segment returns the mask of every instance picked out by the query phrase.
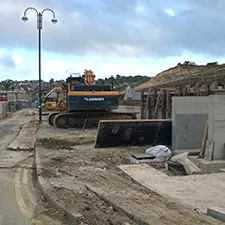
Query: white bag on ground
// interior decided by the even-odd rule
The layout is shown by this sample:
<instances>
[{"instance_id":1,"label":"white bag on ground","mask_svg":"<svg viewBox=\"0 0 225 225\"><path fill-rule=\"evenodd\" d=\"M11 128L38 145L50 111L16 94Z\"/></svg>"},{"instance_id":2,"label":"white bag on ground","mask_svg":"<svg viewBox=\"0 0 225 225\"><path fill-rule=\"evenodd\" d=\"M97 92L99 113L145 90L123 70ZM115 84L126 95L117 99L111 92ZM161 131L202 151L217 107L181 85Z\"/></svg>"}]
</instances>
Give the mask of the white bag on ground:
<instances>
[{"instance_id":1,"label":"white bag on ground","mask_svg":"<svg viewBox=\"0 0 225 225\"><path fill-rule=\"evenodd\" d=\"M201 172L201 170L191 161L187 158L188 156L188 152L184 152L186 153L178 154L176 155L171 158L170 161L181 164L181 166L182 164L185 170L188 175L196 174L200 174Z\"/></svg>"},{"instance_id":2,"label":"white bag on ground","mask_svg":"<svg viewBox=\"0 0 225 225\"><path fill-rule=\"evenodd\" d=\"M158 146L151 147L145 150L145 153L149 154L155 157L157 158L155 159L159 159L164 161L169 159L171 156L171 152L169 148L163 145L156 145Z\"/></svg>"}]
</instances>

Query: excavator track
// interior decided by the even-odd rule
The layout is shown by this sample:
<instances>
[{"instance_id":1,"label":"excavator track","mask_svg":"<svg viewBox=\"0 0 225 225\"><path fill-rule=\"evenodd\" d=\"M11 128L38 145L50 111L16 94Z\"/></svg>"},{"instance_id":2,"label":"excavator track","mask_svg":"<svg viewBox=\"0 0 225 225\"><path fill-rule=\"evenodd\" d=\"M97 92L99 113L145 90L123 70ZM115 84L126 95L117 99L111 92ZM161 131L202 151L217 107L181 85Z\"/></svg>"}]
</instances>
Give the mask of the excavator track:
<instances>
[{"instance_id":1,"label":"excavator track","mask_svg":"<svg viewBox=\"0 0 225 225\"><path fill-rule=\"evenodd\" d=\"M96 112L92 111L94 112L74 112L54 113L50 114L48 118L48 123L53 126L57 128L80 128L84 129L93 128L97 128L98 125L100 120L119 120L136 119L136 115L135 113L131 113L111 112Z\"/></svg>"}]
</instances>

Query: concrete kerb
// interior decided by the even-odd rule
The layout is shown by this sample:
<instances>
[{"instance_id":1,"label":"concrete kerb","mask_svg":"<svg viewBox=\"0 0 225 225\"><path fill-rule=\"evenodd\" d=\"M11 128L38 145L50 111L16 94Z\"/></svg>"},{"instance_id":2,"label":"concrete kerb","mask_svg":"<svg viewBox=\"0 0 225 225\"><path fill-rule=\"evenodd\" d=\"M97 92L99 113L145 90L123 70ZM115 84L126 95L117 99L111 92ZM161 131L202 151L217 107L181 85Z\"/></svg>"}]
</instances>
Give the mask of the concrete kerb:
<instances>
[{"instance_id":1,"label":"concrete kerb","mask_svg":"<svg viewBox=\"0 0 225 225\"><path fill-rule=\"evenodd\" d=\"M81 215L75 215L67 210L66 208L59 203L54 200L48 192L45 187L45 179L38 175L41 174L42 168L40 159L39 155L35 149L35 161L36 171L37 181L37 185L39 189L42 193L44 196L52 206L56 209L61 211L65 214L69 221L73 223L74 224L78 224L82 221L79 219L83 216Z\"/></svg>"},{"instance_id":2,"label":"concrete kerb","mask_svg":"<svg viewBox=\"0 0 225 225\"><path fill-rule=\"evenodd\" d=\"M139 217L137 217L137 216L130 213L118 205L117 205L108 199L106 198L102 195L95 191L90 187L87 185L84 186L88 187L86 188L95 194L101 199L109 205L111 206L119 212L121 212L125 214L127 216L132 220L138 224L141 225L151 225L151 224L145 221Z\"/></svg>"},{"instance_id":3,"label":"concrete kerb","mask_svg":"<svg viewBox=\"0 0 225 225\"><path fill-rule=\"evenodd\" d=\"M220 207L214 207L216 206L212 207L211 207L207 209L207 213L208 215L213 217L221 221L225 222L225 209Z\"/></svg>"}]
</instances>

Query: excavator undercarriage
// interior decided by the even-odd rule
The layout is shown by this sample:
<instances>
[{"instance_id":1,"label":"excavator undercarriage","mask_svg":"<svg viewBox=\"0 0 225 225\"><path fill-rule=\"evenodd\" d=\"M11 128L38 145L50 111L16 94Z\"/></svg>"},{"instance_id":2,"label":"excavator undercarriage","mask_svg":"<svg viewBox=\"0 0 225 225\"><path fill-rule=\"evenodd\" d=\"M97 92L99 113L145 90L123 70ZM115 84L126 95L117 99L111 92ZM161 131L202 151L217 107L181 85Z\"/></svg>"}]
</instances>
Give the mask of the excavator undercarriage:
<instances>
[{"instance_id":1,"label":"excavator undercarriage","mask_svg":"<svg viewBox=\"0 0 225 225\"><path fill-rule=\"evenodd\" d=\"M48 118L48 123L53 126L57 128L72 128L70 127L77 128L87 129L90 128L97 128L100 120L121 120L136 119L136 114L134 113L129 113L113 112L101 111L97 111L89 112L91 111L85 112L81 111L79 112L66 112L60 113L58 112L50 114Z\"/></svg>"}]
</instances>

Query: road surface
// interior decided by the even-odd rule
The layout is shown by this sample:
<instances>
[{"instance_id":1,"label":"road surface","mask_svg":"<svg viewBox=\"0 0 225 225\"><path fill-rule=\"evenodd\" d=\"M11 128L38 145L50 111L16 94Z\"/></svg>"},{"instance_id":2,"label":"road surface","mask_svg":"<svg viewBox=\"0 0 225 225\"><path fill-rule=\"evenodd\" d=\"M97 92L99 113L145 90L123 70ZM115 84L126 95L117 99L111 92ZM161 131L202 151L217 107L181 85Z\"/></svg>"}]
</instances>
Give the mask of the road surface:
<instances>
[{"instance_id":1,"label":"road surface","mask_svg":"<svg viewBox=\"0 0 225 225\"><path fill-rule=\"evenodd\" d=\"M28 116L26 110L25 110L14 113L13 117L0 121L0 201L1 205L0 210L0 225L33 225L40 224L44 225L51 224L63 224L58 221L52 219L47 215L42 215L44 211L48 211L40 204L41 200L39 199L40 195L35 187L33 180L34 169L33 166L33 152L10 151L6 148L18 135L22 126L34 119L34 116Z\"/></svg>"}]
</instances>

